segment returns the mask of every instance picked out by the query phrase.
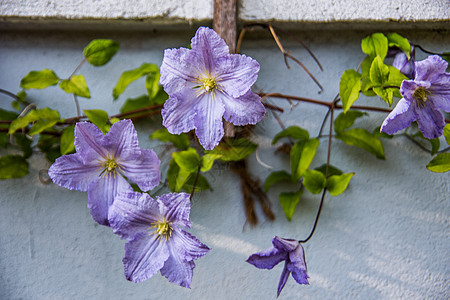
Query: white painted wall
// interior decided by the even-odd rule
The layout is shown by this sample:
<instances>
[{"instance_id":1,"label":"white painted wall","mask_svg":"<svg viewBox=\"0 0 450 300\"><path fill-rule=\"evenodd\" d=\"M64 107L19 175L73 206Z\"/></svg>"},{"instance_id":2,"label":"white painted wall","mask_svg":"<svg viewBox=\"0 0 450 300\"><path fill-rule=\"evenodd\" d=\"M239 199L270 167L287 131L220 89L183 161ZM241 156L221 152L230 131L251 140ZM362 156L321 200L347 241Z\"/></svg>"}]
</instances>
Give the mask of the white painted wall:
<instances>
[{"instance_id":1,"label":"white painted wall","mask_svg":"<svg viewBox=\"0 0 450 300\"><path fill-rule=\"evenodd\" d=\"M215 191L195 195L191 216L193 227L191 232L213 249L207 256L197 261L191 290L168 283L160 274L141 284L128 283L123 275L122 259L124 243L107 228L96 225L86 207L87 193L69 191L52 184L42 186L37 177L37 171L50 165L38 155L31 163L31 174L23 179L0 181L0 299L274 299L282 265L270 271L256 269L244 261L250 254L269 247L274 235L290 238L304 238L311 228L320 198L305 192L291 223L286 220L276 198L281 189L271 191L269 195L278 219L274 222L264 221L254 229L244 226L245 219L238 180L225 166L216 166L216 171L207 175ZM316 234L305 246L311 286L300 286L290 278L280 298L286 299L445 299L450 297L448 282L450 277L449 242L450 193L449 174L435 174L426 170L425 165L432 158L403 137L385 141L386 161L381 161L361 150L333 141L332 163L347 172L356 172L348 191L338 197L327 197ZM188 45L193 32L133 33L92 32L88 33L70 32L60 33L11 31L0 34L0 87L15 92L19 91L19 81L30 70L53 68L60 77L69 75L82 58L82 49L93 38L114 38L121 42L121 50L109 64L100 68L85 66L81 69L91 90L92 100L81 100L82 109L101 108L115 114L126 98L144 94L143 81L133 83L116 104L112 102L111 91L121 72L146 62L161 63L164 48ZM326 88L321 95L311 80L297 67L286 70L282 57L271 39L247 37L243 51L260 62L261 70L257 85L258 89L330 100L337 94L340 75L345 69L355 67L363 57L358 43L368 32L344 31L338 34L326 32L297 32L297 36L308 44L326 68L321 73L303 49L286 41L286 47L307 65ZM273 100L287 110L281 117L287 125L300 125L316 135L325 109L301 103L289 112L290 104ZM269 141L280 128L270 113L255 130L255 140L262 144L261 160L277 169L288 168L288 161L275 154ZM41 107L50 106L58 108L64 117L73 116L75 109L71 98L56 88L50 88L46 91L30 91L30 97ZM438 51L450 49L450 36L446 33L408 31L405 35L429 49ZM147 138L153 129L150 122L137 122L141 147L151 147L159 154L163 148ZM358 124L371 130L383 120L384 114L373 113ZM251 171L263 180L270 172L260 166L253 155L249 160ZM323 139L313 166L321 165L326 159L326 143ZM362 100L360 104L382 104L378 99ZM0 105L4 108L9 99L0 95Z\"/></svg>"}]
</instances>

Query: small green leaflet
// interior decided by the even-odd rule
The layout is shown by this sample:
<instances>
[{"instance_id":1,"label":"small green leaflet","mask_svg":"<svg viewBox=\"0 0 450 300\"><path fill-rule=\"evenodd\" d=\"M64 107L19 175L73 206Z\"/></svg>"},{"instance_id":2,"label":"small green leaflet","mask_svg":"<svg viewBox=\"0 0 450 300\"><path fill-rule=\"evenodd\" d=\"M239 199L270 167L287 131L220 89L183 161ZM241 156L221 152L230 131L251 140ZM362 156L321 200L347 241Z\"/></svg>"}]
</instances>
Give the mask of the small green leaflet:
<instances>
[{"instance_id":1,"label":"small green leaflet","mask_svg":"<svg viewBox=\"0 0 450 300\"><path fill-rule=\"evenodd\" d=\"M299 180L303 175L304 171L308 168L312 161L316 153L317 149L319 145L319 140L315 138L309 140L297 142L292 148L290 156L291 169L292 175L292 180L295 181Z\"/></svg>"},{"instance_id":2,"label":"small green leaflet","mask_svg":"<svg viewBox=\"0 0 450 300\"><path fill-rule=\"evenodd\" d=\"M105 134L109 132L110 126L109 122L108 124L109 117L106 111L101 110L97 109L94 109L90 110L85 110L83 111L91 122L95 125Z\"/></svg>"},{"instance_id":3,"label":"small green leaflet","mask_svg":"<svg viewBox=\"0 0 450 300\"><path fill-rule=\"evenodd\" d=\"M169 164L169 168L167 174L167 178L169 187L172 192L180 192L181 189L192 173L192 172L186 170L179 167L175 161L176 160L172 159Z\"/></svg>"},{"instance_id":4,"label":"small green leaflet","mask_svg":"<svg viewBox=\"0 0 450 300\"><path fill-rule=\"evenodd\" d=\"M28 163L25 158L19 155L7 155L0 157L0 179L20 178L23 177L29 173L29 167Z\"/></svg>"},{"instance_id":5,"label":"small green leaflet","mask_svg":"<svg viewBox=\"0 0 450 300\"><path fill-rule=\"evenodd\" d=\"M113 96L115 101L119 96L119 95L123 93L129 84L145 75L152 74L152 76L159 76L159 68L155 64L143 63L140 67L130 70L123 72L113 90ZM155 96L158 91L156 89ZM152 83L152 88L155 83Z\"/></svg>"},{"instance_id":6,"label":"small green leaflet","mask_svg":"<svg viewBox=\"0 0 450 300\"><path fill-rule=\"evenodd\" d=\"M159 84L160 77L160 73L159 69L156 69L155 72L151 72L150 75L147 76L146 79L145 85L148 93L149 98L151 99L155 97L161 89L161 87Z\"/></svg>"},{"instance_id":7,"label":"small green leaflet","mask_svg":"<svg viewBox=\"0 0 450 300\"><path fill-rule=\"evenodd\" d=\"M290 174L285 171L274 171L267 177L264 184L264 188L265 192L268 192L271 186L276 183L281 181L285 181L292 182L292 179L291 174Z\"/></svg>"},{"instance_id":8,"label":"small green leaflet","mask_svg":"<svg viewBox=\"0 0 450 300\"><path fill-rule=\"evenodd\" d=\"M74 140L74 131L75 125L73 125L66 127L63 131L61 137L60 145L60 149L61 155L64 155L72 153L75 151Z\"/></svg>"},{"instance_id":9,"label":"small green leaflet","mask_svg":"<svg viewBox=\"0 0 450 300\"><path fill-rule=\"evenodd\" d=\"M328 168L328 177L335 175L341 175L343 172L339 169L331 165L329 165ZM326 174L326 170L327 166L328 165L324 164L319 167L318 167L314 169L321 172L325 175Z\"/></svg>"},{"instance_id":10,"label":"small green leaflet","mask_svg":"<svg viewBox=\"0 0 450 300\"><path fill-rule=\"evenodd\" d=\"M41 151L46 154L45 155L48 161L52 162L53 163L56 159L57 158L61 156L59 143L60 141L60 137L49 135L39 135L39 140L37 145L40 151Z\"/></svg>"},{"instance_id":11,"label":"small green leaflet","mask_svg":"<svg viewBox=\"0 0 450 300\"><path fill-rule=\"evenodd\" d=\"M280 193L279 198L280 204L285 214L286 217L290 222L295 211L295 209L300 200L303 190L301 190L297 192L290 192Z\"/></svg>"},{"instance_id":12,"label":"small green leaflet","mask_svg":"<svg viewBox=\"0 0 450 300\"><path fill-rule=\"evenodd\" d=\"M297 126L291 126L287 128L276 134L274 138L273 137L272 145L276 143L279 139L286 137L289 137L295 140L307 140L309 139L309 135L308 131L304 129Z\"/></svg>"},{"instance_id":13,"label":"small green leaflet","mask_svg":"<svg viewBox=\"0 0 450 300\"><path fill-rule=\"evenodd\" d=\"M328 178L326 182L326 187L331 196L337 196L344 192L347 188L350 181L354 174L355 173L343 173L345 174L337 175L333 175Z\"/></svg>"},{"instance_id":14,"label":"small green leaflet","mask_svg":"<svg viewBox=\"0 0 450 300\"><path fill-rule=\"evenodd\" d=\"M70 78L71 79L66 80L62 80L59 85L59 87L67 93L70 94L74 94L78 96L86 98L90 98L90 92L87 86L85 79L83 75L75 75Z\"/></svg>"},{"instance_id":15,"label":"small green leaflet","mask_svg":"<svg viewBox=\"0 0 450 300\"><path fill-rule=\"evenodd\" d=\"M334 122L334 129L336 133L341 133L346 129L351 127L354 123L356 119L368 114L355 110L351 110L346 113L342 113L338 115Z\"/></svg>"},{"instance_id":16,"label":"small green leaflet","mask_svg":"<svg viewBox=\"0 0 450 300\"><path fill-rule=\"evenodd\" d=\"M408 40L408 39L405 38L396 33L391 33L387 35L388 42L388 46L391 47L396 47L398 48L405 53L408 59L409 60L411 56L411 46Z\"/></svg>"},{"instance_id":17,"label":"small green leaflet","mask_svg":"<svg viewBox=\"0 0 450 300\"><path fill-rule=\"evenodd\" d=\"M362 75L354 70L350 69L345 71L341 77L340 82L340 98L342 102L343 106L344 112L347 112L353 104L358 98L361 90L361 81Z\"/></svg>"},{"instance_id":18,"label":"small green leaflet","mask_svg":"<svg viewBox=\"0 0 450 300\"><path fill-rule=\"evenodd\" d=\"M375 33L370 36L367 37L362 40L361 47L363 52L368 55L372 58L374 58L378 55L383 61L386 56L388 51L388 39L381 33Z\"/></svg>"},{"instance_id":19,"label":"small green leaflet","mask_svg":"<svg viewBox=\"0 0 450 300\"><path fill-rule=\"evenodd\" d=\"M389 67L383 63L383 61L381 57L380 56L376 56L373 61L370 70L370 79L374 84L378 86L382 86L384 83L388 81L389 71Z\"/></svg>"},{"instance_id":20,"label":"small green leaflet","mask_svg":"<svg viewBox=\"0 0 450 300\"><path fill-rule=\"evenodd\" d=\"M85 48L83 52L84 56L89 63L94 66L102 66L109 62L119 49L119 43L115 41L106 39L97 39L90 42Z\"/></svg>"},{"instance_id":21,"label":"small green leaflet","mask_svg":"<svg viewBox=\"0 0 450 300\"><path fill-rule=\"evenodd\" d=\"M221 158L221 155L208 153L201 157L201 172L205 172L209 171L212 167L215 160Z\"/></svg>"},{"instance_id":22,"label":"small green leaflet","mask_svg":"<svg viewBox=\"0 0 450 300\"><path fill-rule=\"evenodd\" d=\"M379 139L373 136L371 133L364 129L360 128L354 128L342 132L337 134L336 137L344 142L349 145L353 145L362 148L376 156L379 159L385 159L384 149L382 144Z\"/></svg>"},{"instance_id":23,"label":"small green leaflet","mask_svg":"<svg viewBox=\"0 0 450 300\"><path fill-rule=\"evenodd\" d=\"M368 56L363 60L363 61L361 65L362 74L362 78L361 91L364 95L371 97L377 95L373 91L372 89L374 85L371 81L370 78L370 70L373 60L374 59Z\"/></svg>"},{"instance_id":24,"label":"small green leaflet","mask_svg":"<svg viewBox=\"0 0 450 300\"><path fill-rule=\"evenodd\" d=\"M197 192L210 189L210 186L206 178L201 174L198 174L198 179L196 183L194 192ZM191 173L191 174L183 185L182 190L183 188L186 192L191 193L192 191L196 176L197 176L196 173Z\"/></svg>"},{"instance_id":25,"label":"small green leaflet","mask_svg":"<svg viewBox=\"0 0 450 300\"><path fill-rule=\"evenodd\" d=\"M11 124L9 128L9 134L13 134L16 130L21 129L27 127L31 123L35 122L33 126L30 130L29 134L32 135L38 134L44 130L49 128L56 124L60 120L60 116L58 111L48 108L44 108L40 109L33 110L23 117L14 120Z\"/></svg>"},{"instance_id":26,"label":"small green leaflet","mask_svg":"<svg viewBox=\"0 0 450 300\"><path fill-rule=\"evenodd\" d=\"M325 188L326 184L326 179L323 173L319 171L309 169L304 172L303 179L303 184L308 191L314 194L318 194Z\"/></svg>"},{"instance_id":27,"label":"small green leaflet","mask_svg":"<svg viewBox=\"0 0 450 300\"><path fill-rule=\"evenodd\" d=\"M56 84L60 81L58 77L53 70L48 69L44 69L40 71L32 71L27 74L20 82L20 86L25 89L43 89Z\"/></svg>"},{"instance_id":28,"label":"small green leaflet","mask_svg":"<svg viewBox=\"0 0 450 300\"><path fill-rule=\"evenodd\" d=\"M187 171L192 172L196 172L201 163L201 159L197 152L194 148L189 148L186 150L172 153L172 155L173 159L180 168Z\"/></svg>"},{"instance_id":29,"label":"small green leaflet","mask_svg":"<svg viewBox=\"0 0 450 300\"><path fill-rule=\"evenodd\" d=\"M15 139L17 144L18 144L21 149L23 153L23 156L25 159L30 157L32 154L32 147L31 149L32 140L28 139L26 135L18 134L14 134Z\"/></svg>"},{"instance_id":30,"label":"small green leaflet","mask_svg":"<svg viewBox=\"0 0 450 300\"><path fill-rule=\"evenodd\" d=\"M441 153L437 155L427 164L426 168L433 172L441 173L450 171L450 153Z\"/></svg>"},{"instance_id":31,"label":"small green leaflet","mask_svg":"<svg viewBox=\"0 0 450 300\"><path fill-rule=\"evenodd\" d=\"M225 161L238 161L242 160L251 154L257 149L257 145L249 140L244 138L239 138L237 139L224 139L220 142L218 146L212 150L206 152L213 154L221 155L220 160Z\"/></svg>"},{"instance_id":32,"label":"small green leaflet","mask_svg":"<svg viewBox=\"0 0 450 300\"><path fill-rule=\"evenodd\" d=\"M443 130L443 134L448 145L450 145L450 124L446 124L446 125Z\"/></svg>"},{"instance_id":33,"label":"small green leaflet","mask_svg":"<svg viewBox=\"0 0 450 300\"><path fill-rule=\"evenodd\" d=\"M165 128L161 128L152 133L149 138L152 140L157 139L163 142L170 142L177 148L183 150L187 150L185 149L189 148L190 143L188 135L186 133L182 133L178 135L173 134L169 133L167 129Z\"/></svg>"}]
</instances>

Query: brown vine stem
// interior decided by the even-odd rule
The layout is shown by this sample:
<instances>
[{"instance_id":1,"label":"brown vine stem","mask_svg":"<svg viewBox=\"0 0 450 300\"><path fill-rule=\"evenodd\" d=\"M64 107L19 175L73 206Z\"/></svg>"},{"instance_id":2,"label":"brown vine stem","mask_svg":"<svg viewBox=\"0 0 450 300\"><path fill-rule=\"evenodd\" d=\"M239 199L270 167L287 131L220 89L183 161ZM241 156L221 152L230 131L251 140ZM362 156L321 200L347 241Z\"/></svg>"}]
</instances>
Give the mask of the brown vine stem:
<instances>
[{"instance_id":1,"label":"brown vine stem","mask_svg":"<svg viewBox=\"0 0 450 300\"><path fill-rule=\"evenodd\" d=\"M272 25L269 24L268 26L271 33L276 43L282 53L283 53L285 60L286 65L289 69L289 65L287 63L287 57L291 59L295 62L301 67L303 68L303 69L322 91L323 91L323 87L322 86L318 81L306 67L306 66L288 52L286 51L285 50L278 37Z\"/></svg>"},{"instance_id":2,"label":"brown vine stem","mask_svg":"<svg viewBox=\"0 0 450 300\"><path fill-rule=\"evenodd\" d=\"M329 169L331 153L332 134L333 126L334 105L334 101L329 104L331 104L330 109L330 122L329 133L328 142L327 159L325 175L325 178L328 178ZM323 205L327 189L326 186L323 190L318 210L313 227L310 233L307 238L303 240L299 240L299 243L305 243L310 240L314 233L318 223Z\"/></svg>"}]
</instances>

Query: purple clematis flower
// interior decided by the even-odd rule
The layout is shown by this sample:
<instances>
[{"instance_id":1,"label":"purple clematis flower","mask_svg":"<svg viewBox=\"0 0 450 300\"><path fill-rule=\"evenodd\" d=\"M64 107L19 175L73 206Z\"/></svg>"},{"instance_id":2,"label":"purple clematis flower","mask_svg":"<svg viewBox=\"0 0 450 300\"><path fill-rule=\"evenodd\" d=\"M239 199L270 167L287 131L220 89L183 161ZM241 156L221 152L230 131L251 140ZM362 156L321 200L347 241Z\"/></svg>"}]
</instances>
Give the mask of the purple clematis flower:
<instances>
[{"instance_id":1,"label":"purple clematis flower","mask_svg":"<svg viewBox=\"0 0 450 300\"><path fill-rule=\"evenodd\" d=\"M160 81L169 96L162 111L163 124L171 134L178 134L195 129L196 134L202 146L209 151L219 143L224 134L222 117L227 121L237 125L257 124L265 115L265 109L258 96L251 91L251 87L256 81L259 69L259 63L248 56L229 53L229 49L224 41L214 30L204 27L200 27L191 41L191 50L185 48L173 49L166 49L161 68L161 76Z\"/></svg>"},{"instance_id":2,"label":"purple clematis flower","mask_svg":"<svg viewBox=\"0 0 450 300\"><path fill-rule=\"evenodd\" d=\"M88 203L93 219L100 224L108 226L108 210L116 195L121 192L132 191L131 186L124 177L137 184L141 190L147 191L158 185L160 181L160 161L152 149L141 149L138 145L138 140L136 131L131 120L122 120L112 125L110 130L105 136L93 123L83 122L77 123L75 129L75 154L65 155L57 159L49 170L49 175L53 182L60 186L68 189L88 192Z\"/></svg>"},{"instance_id":3,"label":"purple clematis flower","mask_svg":"<svg viewBox=\"0 0 450 300\"><path fill-rule=\"evenodd\" d=\"M261 269L271 269L280 262L284 260L285 262L284 268L281 275L277 291L277 297L279 296L291 272L296 282L300 284L309 284L308 280L307 269L305 261L304 252L303 248L297 240L280 238L275 236L272 241L273 247L252 255L247 260L247 262Z\"/></svg>"},{"instance_id":4,"label":"purple clematis flower","mask_svg":"<svg viewBox=\"0 0 450 300\"><path fill-rule=\"evenodd\" d=\"M110 223L115 233L129 240L125 247L125 256L123 260L126 279L137 283L148 279L159 271L170 281L184 287L190 288L193 272L195 265L193 260L203 256L210 250L196 238L180 227L190 228L191 224L189 220L190 208L190 202L189 195L185 193L174 193L162 195L154 200L147 194L142 194L134 192L129 193L122 193L117 196L110 210Z\"/></svg>"},{"instance_id":5,"label":"purple clematis flower","mask_svg":"<svg viewBox=\"0 0 450 300\"><path fill-rule=\"evenodd\" d=\"M415 68L415 64L414 66L415 61L414 56L415 58L415 49L413 45L411 45L411 55L409 61L406 55L403 51L400 51L396 53L392 65L393 66L399 70L400 70L400 72L406 76L411 79L414 78Z\"/></svg>"},{"instance_id":6,"label":"purple clematis flower","mask_svg":"<svg viewBox=\"0 0 450 300\"><path fill-rule=\"evenodd\" d=\"M403 97L384 121L381 127L381 131L390 134L394 133L409 126L411 122L417 121L419 128L425 137L429 139L433 139L442 135L445 124L445 120L443 114L440 109L450 113L450 73L445 72L449 64L439 56L433 55L422 61L415 62L415 80L403 80L400 90Z\"/></svg>"}]
</instances>

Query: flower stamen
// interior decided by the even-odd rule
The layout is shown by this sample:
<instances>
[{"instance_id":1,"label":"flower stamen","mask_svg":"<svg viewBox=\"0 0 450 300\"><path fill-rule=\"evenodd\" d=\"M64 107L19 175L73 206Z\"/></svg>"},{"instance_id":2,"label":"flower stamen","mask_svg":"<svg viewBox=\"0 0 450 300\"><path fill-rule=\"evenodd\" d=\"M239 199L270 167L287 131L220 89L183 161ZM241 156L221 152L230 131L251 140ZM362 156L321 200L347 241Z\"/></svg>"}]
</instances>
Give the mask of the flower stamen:
<instances>
[{"instance_id":1,"label":"flower stamen","mask_svg":"<svg viewBox=\"0 0 450 300\"><path fill-rule=\"evenodd\" d=\"M427 101L430 94L430 91L422 87L418 87L413 93L413 97L417 100L418 107L421 108L425 107Z\"/></svg>"},{"instance_id":2,"label":"flower stamen","mask_svg":"<svg viewBox=\"0 0 450 300\"><path fill-rule=\"evenodd\" d=\"M167 241L170 237L173 229L171 226L170 222L164 219L161 221L158 219L155 223L154 222L150 228L155 229L151 234L151 235L156 234L158 235L158 239L164 237Z\"/></svg>"}]
</instances>

